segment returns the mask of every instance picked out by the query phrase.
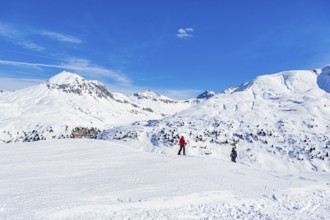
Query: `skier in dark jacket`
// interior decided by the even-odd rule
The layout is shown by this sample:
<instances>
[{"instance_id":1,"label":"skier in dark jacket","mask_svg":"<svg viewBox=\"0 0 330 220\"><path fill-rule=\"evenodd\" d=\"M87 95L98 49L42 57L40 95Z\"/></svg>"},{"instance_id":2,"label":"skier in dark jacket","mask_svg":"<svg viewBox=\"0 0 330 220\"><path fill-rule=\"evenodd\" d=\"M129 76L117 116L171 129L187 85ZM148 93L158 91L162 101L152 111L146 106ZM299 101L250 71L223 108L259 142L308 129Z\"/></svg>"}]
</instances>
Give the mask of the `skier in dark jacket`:
<instances>
[{"instance_id":1,"label":"skier in dark jacket","mask_svg":"<svg viewBox=\"0 0 330 220\"><path fill-rule=\"evenodd\" d=\"M236 163L237 154L236 150L236 146L235 145L232 149L230 156L231 156L231 161Z\"/></svg>"},{"instance_id":2,"label":"skier in dark jacket","mask_svg":"<svg viewBox=\"0 0 330 220\"><path fill-rule=\"evenodd\" d=\"M182 136L179 142L180 148L179 152L178 153L179 156L181 154L181 150L183 150L183 155L185 155L185 148L186 142L183 136Z\"/></svg>"}]
</instances>

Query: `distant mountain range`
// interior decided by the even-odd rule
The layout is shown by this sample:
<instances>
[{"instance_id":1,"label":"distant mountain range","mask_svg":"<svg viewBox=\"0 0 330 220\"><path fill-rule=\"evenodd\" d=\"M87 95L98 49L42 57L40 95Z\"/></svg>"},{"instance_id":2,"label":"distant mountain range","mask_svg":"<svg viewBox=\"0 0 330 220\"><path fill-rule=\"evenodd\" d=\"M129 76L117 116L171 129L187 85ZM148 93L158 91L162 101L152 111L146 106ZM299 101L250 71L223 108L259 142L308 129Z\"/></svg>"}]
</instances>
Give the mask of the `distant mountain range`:
<instances>
[{"instance_id":1,"label":"distant mountain range","mask_svg":"<svg viewBox=\"0 0 330 220\"><path fill-rule=\"evenodd\" d=\"M175 154L179 138L183 135L188 141L188 151L190 155L227 159L232 146L236 145L239 152L238 160L249 166L266 166L270 168L276 163L280 163L283 169L297 168L302 170L329 171L330 167L330 65L322 69L307 71L287 71L269 75L260 76L253 80L225 90L218 94L206 91L193 100L174 100L149 90L136 93L131 96L109 91L101 82L87 80L73 73L63 72L38 85L13 92L0 92L0 143L25 142L59 138L96 138L127 143L143 150Z\"/></svg>"},{"instance_id":2,"label":"distant mountain range","mask_svg":"<svg viewBox=\"0 0 330 220\"><path fill-rule=\"evenodd\" d=\"M156 93L150 90L137 93L132 96L127 96L123 94L110 92L103 84L97 81L87 80L78 75L64 71L45 81L38 85L12 92L0 92L0 143L42 140L56 138L83 137L94 137L99 131L116 126L130 123L136 121L152 119L159 119L165 116L177 113L201 102L199 99L183 100L174 100Z\"/></svg>"}]
</instances>

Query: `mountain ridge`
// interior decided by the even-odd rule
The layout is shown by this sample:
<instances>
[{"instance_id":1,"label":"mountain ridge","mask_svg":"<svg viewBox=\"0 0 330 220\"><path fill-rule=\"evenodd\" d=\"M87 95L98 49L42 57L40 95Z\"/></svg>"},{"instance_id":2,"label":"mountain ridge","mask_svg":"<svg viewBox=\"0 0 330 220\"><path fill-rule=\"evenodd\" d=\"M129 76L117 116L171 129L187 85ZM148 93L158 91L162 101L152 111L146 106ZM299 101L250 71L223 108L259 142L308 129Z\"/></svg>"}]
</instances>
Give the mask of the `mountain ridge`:
<instances>
[{"instance_id":1,"label":"mountain ridge","mask_svg":"<svg viewBox=\"0 0 330 220\"><path fill-rule=\"evenodd\" d=\"M0 122L0 128L3 132L0 136L0 143L41 140L59 138L95 137L96 133L117 125L121 125L133 122L137 120L159 119L169 114L173 114L194 104L193 102L184 102L168 99L168 102L154 101L150 104L150 99L145 101L133 99L123 94L109 92L105 85L98 81L92 80L87 80L76 74L64 71L37 85L12 92L5 92L0 95ZM77 128L81 132L77 135Z\"/></svg>"},{"instance_id":2,"label":"mountain ridge","mask_svg":"<svg viewBox=\"0 0 330 220\"><path fill-rule=\"evenodd\" d=\"M273 163L288 163L300 170L330 171L330 140L328 136L330 129L330 94L319 86L329 86L328 81L320 81L319 77L327 74L328 69L323 69L318 72L312 71L286 71L275 74L260 76L253 80L236 87L230 88L197 105L173 115L160 120L152 120L142 123L111 129L100 134L99 138L103 139L130 142L138 148L148 151L152 151L175 154L179 139L183 134L189 141L190 155L225 159L229 156L223 153L228 152L233 145L237 145L239 152L239 160L251 166L267 166L270 170ZM146 146L142 147L136 144L140 142L150 143ZM125 136L129 133L135 136Z\"/></svg>"},{"instance_id":3,"label":"mountain ridge","mask_svg":"<svg viewBox=\"0 0 330 220\"><path fill-rule=\"evenodd\" d=\"M189 141L189 154L202 157L213 157L224 160L229 156L225 154L234 145L238 146L239 154L238 160L250 166L267 166L270 170L273 163L279 163L292 164L296 169L312 171L329 171L330 140L328 136L330 129L330 94L328 90L330 86L330 67L326 67L318 70L288 71L260 76L239 86L233 87L202 101L196 99L180 101L173 100L149 90L144 91L130 97L119 93L102 92L103 84L65 73L38 85L14 92L0 94L0 127L3 132L0 135L0 143L35 141L58 138L96 138L127 143L145 151L159 152L172 154L176 154L176 147L180 136L184 135ZM67 76L70 83L66 83Z\"/></svg>"}]
</instances>

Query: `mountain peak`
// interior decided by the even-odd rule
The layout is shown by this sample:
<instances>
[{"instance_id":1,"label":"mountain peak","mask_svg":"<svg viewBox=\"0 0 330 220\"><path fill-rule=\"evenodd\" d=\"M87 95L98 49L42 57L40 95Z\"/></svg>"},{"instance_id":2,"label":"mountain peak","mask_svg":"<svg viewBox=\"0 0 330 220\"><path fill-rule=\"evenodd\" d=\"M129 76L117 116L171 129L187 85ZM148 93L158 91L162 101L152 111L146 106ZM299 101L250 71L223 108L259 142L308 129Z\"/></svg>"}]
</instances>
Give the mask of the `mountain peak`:
<instances>
[{"instance_id":1,"label":"mountain peak","mask_svg":"<svg viewBox=\"0 0 330 220\"><path fill-rule=\"evenodd\" d=\"M206 90L202 93L200 94L195 98L200 99L207 99L215 95L215 93L214 92L209 90Z\"/></svg>"},{"instance_id":2,"label":"mountain peak","mask_svg":"<svg viewBox=\"0 0 330 220\"><path fill-rule=\"evenodd\" d=\"M52 77L48 80L47 81L52 84L62 85L63 84L68 84L77 83L77 82L85 80L85 79L78 75L77 74L65 71L63 71L58 74Z\"/></svg>"},{"instance_id":3,"label":"mountain peak","mask_svg":"<svg viewBox=\"0 0 330 220\"><path fill-rule=\"evenodd\" d=\"M87 80L80 76L74 73L71 73L66 71L62 71L62 72L54 76L48 80L43 83L47 86L48 90L58 90L62 91L66 93L70 93L80 95L86 94L100 98L112 98L113 100L113 95L109 92L103 84L98 81L92 80Z\"/></svg>"},{"instance_id":4,"label":"mountain peak","mask_svg":"<svg viewBox=\"0 0 330 220\"><path fill-rule=\"evenodd\" d=\"M224 94L229 94L246 91L251 93L254 97L259 96L266 98L274 99L276 97L278 98L280 95L285 96L296 94L304 93L311 90L311 89L315 88L318 72L314 71L306 70L291 70L289 71L285 71L273 74L261 75L249 82L244 83L238 86L227 89L222 92Z\"/></svg>"}]
</instances>

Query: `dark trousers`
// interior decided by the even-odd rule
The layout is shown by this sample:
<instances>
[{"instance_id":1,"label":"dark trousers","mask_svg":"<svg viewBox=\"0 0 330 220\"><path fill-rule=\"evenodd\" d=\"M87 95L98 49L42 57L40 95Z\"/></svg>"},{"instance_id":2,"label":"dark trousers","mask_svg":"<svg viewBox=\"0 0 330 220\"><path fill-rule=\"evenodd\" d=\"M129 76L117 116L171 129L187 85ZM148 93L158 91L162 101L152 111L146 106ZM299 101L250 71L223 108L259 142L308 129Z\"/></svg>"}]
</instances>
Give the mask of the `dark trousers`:
<instances>
[{"instance_id":1,"label":"dark trousers","mask_svg":"<svg viewBox=\"0 0 330 220\"><path fill-rule=\"evenodd\" d=\"M231 157L231 161L236 163L236 157Z\"/></svg>"},{"instance_id":2,"label":"dark trousers","mask_svg":"<svg viewBox=\"0 0 330 220\"><path fill-rule=\"evenodd\" d=\"M183 155L185 155L185 145L180 145L180 149L178 153L179 156L181 154L181 150L183 150Z\"/></svg>"}]
</instances>

